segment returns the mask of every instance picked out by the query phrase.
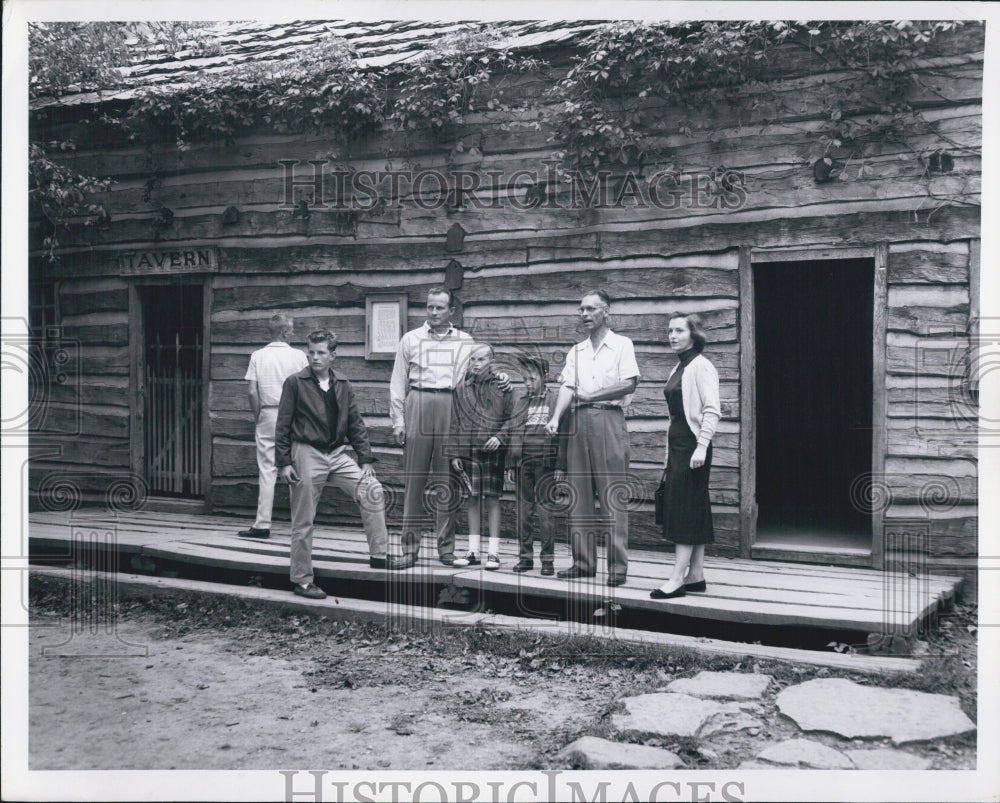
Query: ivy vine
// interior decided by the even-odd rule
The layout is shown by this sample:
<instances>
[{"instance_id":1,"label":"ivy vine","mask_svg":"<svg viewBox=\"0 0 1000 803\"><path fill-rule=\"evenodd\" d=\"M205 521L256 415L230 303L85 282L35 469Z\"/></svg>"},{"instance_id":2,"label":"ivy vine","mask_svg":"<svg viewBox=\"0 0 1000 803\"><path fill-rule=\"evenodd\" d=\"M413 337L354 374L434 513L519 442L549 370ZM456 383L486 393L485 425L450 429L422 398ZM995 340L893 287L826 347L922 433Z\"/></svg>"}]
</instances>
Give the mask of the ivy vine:
<instances>
[{"instance_id":1,"label":"ivy vine","mask_svg":"<svg viewBox=\"0 0 1000 803\"><path fill-rule=\"evenodd\" d=\"M738 98L764 125L788 109L775 79L787 72L796 52L807 54L816 73L841 72L809 116L824 121L818 139L825 161L817 166L829 179L836 171L839 159L853 160L868 142L905 142L906 135L932 133L932 128L903 98L921 74L912 67L940 34L961 26L961 22L834 22L730 21L680 24L620 22L602 26L578 45L571 67L544 97L532 97L516 86L518 76L545 68L540 60L500 48L500 33L490 25L470 25L437 41L421 59L380 69L365 68L347 41L330 36L276 62L238 64L197 74L183 87L147 88L123 111L104 110L102 121L118 126L152 151L164 141L182 150L197 142L234 143L241 135L263 129L278 133L324 132L346 151L350 141L384 130L428 130L443 140L472 114L493 112L501 123L516 109L554 103L552 142L556 144L562 170L587 173L660 163L670 157L656 143L671 133L691 134L696 112ZM195 47L206 53L221 53L207 28L172 27L160 31L144 23L57 23L32 28L31 92L33 97L109 88L121 84L121 67L130 63L135 49ZM50 256L70 222L107 223L111 216L91 196L108 188L108 181L63 168L50 154L73 149L73 142L31 143L31 198ZM924 154L928 167L944 170L944 155Z\"/></svg>"},{"instance_id":2,"label":"ivy vine","mask_svg":"<svg viewBox=\"0 0 1000 803\"><path fill-rule=\"evenodd\" d=\"M192 142L214 140L232 144L241 134L264 127L276 133L304 133L323 130L342 146L388 125L404 130L427 128L441 136L473 112L510 109L505 97L504 78L537 68L539 61L495 47L500 34L492 27L473 26L441 38L420 60L375 71L361 67L354 49L344 40L334 36L301 49L289 59L265 64L241 63L218 73L197 75L187 88L148 88L129 109L125 122L134 139L149 142L174 137L179 148L188 148Z\"/></svg>"},{"instance_id":3,"label":"ivy vine","mask_svg":"<svg viewBox=\"0 0 1000 803\"><path fill-rule=\"evenodd\" d=\"M198 141L217 141L230 145L242 134L263 127L277 133L304 133L316 130L328 130L345 142L381 128L387 109L377 73L360 69L353 49L342 39L332 37L302 49L290 58L264 64L244 62L216 73L201 73L185 88L147 88L132 105L122 121L133 138L150 145L164 139L173 140L182 151Z\"/></svg>"},{"instance_id":4,"label":"ivy vine","mask_svg":"<svg viewBox=\"0 0 1000 803\"><path fill-rule=\"evenodd\" d=\"M395 69L389 76L389 83L393 87L392 118L404 131L427 126L440 137L449 132L469 114L487 111L509 111L525 102L517 102L507 95L510 77L537 69L543 64L540 60L523 55L516 55L505 49L499 50L492 47L500 35L494 27L470 28L445 37L415 65Z\"/></svg>"},{"instance_id":5,"label":"ivy vine","mask_svg":"<svg viewBox=\"0 0 1000 803\"><path fill-rule=\"evenodd\" d=\"M155 51L175 52L185 50L200 55L216 54L218 48L207 27L191 23L171 22L67 22L33 23L29 25L29 97L33 99L58 97L79 92L100 92L120 87L123 81L122 70L137 58ZM30 216L38 221L41 244L48 258L54 261L62 240L72 225L104 227L110 223L111 217L105 205L95 201L94 195L108 190L111 180L77 172L51 157L76 150L73 140L39 140L34 134L38 127L46 122L49 112L43 107L31 114L29 132L29 194ZM99 120L114 126L121 122L102 113Z\"/></svg>"},{"instance_id":6,"label":"ivy vine","mask_svg":"<svg viewBox=\"0 0 1000 803\"><path fill-rule=\"evenodd\" d=\"M39 232L44 250L50 260L55 260L55 251L71 225L78 221L87 226L107 226L111 219L105 205L92 200L95 194L105 192L111 184L111 180L80 174L50 159L47 152L41 145L29 143L29 216L39 221ZM50 149L64 151L73 150L72 142L49 142Z\"/></svg>"},{"instance_id":7,"label":"ivy vine","mask_svg":"<svg viewBox=\"0 0 1000 803\"><path fill-rule=\"evenodd\" d=\"M334 155L351 142L387 127L403 130L426 129L441 139L473 113L511 111L518 103L506 96L509 78L539 68L540 61L497 47L501 33L491 25L471 25L441 38L418 61L376 70L362 67L353 48L343 39L331 36L299 49L290 58L264 63L241 62L227 68L197 73L185 86L145 87L123 113L104 114L101 121L146 146L154 183L156 146L166 142L183 151L198 142L219 142L230 146L242 135L265 128L277 134L323 132L335 141ZM112 88L122 84L120 68L130 63L129 30L114 23L74 24L39 27L33 32L35 51L39 55L32 78L35 96ZM97 223L108 218L102 206L85 202L86 194L106 188L109 182L61 168L47 159L45 146L38 142L32 151L33 196L48 223L43 227L47 251L53 257L61 233L76 219L91 214ZM212 52L203 29L186 29L182 33L206 52ZM60 58L59 37L68 37L72 59ZM55 143L57 150L72 150L73 142ZM87 51L99 56L91 62L79 55ZM161 45L165 51L176 50L178 42ZM33 115L36 124L44 120L43 112ZM177 39L176 30L159 32Z\"/></svg>"},{"instance_id":8,"label":"ivy vine","mask_svg":"<svg viewBox=\"0 0 1000 803\"><path fill-rule=\"evenodd\" d=\"M825 63L824 70L846 70L852 77L835 85L816 115L826 121L819 137L826 151L868 141L899 138L901 130L930 130L903 98L908 87L920 79L913 66L939 34L960 27L962 22L768 22L707 22L678 26L667 23L616 23L601 27L581 44L581 54L566 75L549 93L558 110L552 141L557 145L564 170L578 170L588 174L625 165L640 167L666 156L651 143L670 133L692 134L688 114L753 89L752 106L780 111L786 103L768 81L796 50L814 54ZM663 120L662 111L666 104L680 112L674 120ZM654 121L651 109L655 106L660 110Z\"/></svg>"}]
</instances>

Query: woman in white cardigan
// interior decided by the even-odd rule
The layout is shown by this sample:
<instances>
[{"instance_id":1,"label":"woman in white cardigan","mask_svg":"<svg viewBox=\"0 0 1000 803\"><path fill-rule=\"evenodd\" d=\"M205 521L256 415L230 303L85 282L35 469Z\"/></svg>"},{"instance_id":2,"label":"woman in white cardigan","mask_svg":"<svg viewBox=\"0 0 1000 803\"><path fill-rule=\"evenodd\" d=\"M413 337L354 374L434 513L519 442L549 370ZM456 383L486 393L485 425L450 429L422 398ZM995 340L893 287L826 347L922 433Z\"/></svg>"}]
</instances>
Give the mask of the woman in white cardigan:
<instances>
[{"instance_id":1,"label":"woman in white cardigan","mask_svg":"<svg viewBox=\"0 0 1000 803\"><path fill-rule=\"evenodd\" d=\"M707 339L697 314L673 314L669 320L668 341L680 360L669 376L664 391L671 419L668 431L663 524L664 538L675 543L675 562L671 576L662 586L649 594L652 599L668 599L684 596L687 592L705 592L704 565L705 545L713 540L714 536L708 486L712 454L711 442L720 416L718 373L712 363L702 355Z\"/></svg>"}]
</instances>

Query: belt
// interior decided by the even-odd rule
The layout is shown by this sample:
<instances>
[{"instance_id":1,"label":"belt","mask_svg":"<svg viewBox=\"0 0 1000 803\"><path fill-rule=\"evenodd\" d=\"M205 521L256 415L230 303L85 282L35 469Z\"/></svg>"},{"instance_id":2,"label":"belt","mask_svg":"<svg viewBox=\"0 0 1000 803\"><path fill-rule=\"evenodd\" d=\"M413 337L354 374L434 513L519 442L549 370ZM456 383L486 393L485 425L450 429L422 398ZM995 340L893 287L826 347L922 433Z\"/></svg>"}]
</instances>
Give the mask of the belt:
<instances>
[{"instance_id":1,"label":"belt","mask_svg":"<svg viewBox=\"0 0 1000 803\"><path fill-rule=\"evenodd\" d=\"M411 391L429 393L451 393L453 392L452 388L425 388L410 386L409 389Z\"/></svg>"},{"instance_id":2,"label":"belt","mask_svg":"<svg viewBox=\"0 0 1000 803\"><path fill-rule=\"evenodd\" d=\"M601 402L596 403L592 402L582 403L577 405L577 408L587 408L603 410L611 410L622 409L620 405Z\"/></svg>"}]
</instances>

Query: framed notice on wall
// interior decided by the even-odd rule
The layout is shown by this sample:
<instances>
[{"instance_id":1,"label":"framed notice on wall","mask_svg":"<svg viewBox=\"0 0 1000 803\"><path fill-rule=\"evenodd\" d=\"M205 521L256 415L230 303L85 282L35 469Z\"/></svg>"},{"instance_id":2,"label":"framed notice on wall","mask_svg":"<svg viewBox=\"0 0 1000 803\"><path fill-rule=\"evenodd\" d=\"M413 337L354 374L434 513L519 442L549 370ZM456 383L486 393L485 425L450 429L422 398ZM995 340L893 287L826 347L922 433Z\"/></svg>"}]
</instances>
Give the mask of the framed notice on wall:
<instances>
[{"instance_id":1,"label":"framed notice on wall","mask_svg":"<svg viewBox=\"0 0 1000 803\"><path fill-rule=\"evenodd\" d=\"M393 360L400 340L405 331L408 311L406 294L375 294L366 296L366 317L365 360Z\"/></svg>"}]
</instances>

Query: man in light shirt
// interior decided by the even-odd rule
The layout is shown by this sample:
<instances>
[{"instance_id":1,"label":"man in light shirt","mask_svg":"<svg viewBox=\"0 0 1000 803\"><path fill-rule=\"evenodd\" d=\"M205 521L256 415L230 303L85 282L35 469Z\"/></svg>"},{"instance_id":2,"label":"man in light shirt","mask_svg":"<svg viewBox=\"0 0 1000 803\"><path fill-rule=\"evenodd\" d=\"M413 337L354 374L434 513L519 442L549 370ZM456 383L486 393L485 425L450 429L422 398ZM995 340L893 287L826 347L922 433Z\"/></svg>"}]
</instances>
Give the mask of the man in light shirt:
<instances>
[{"instance_id":1,"label":"man in light shirt","mask_svg":"<svg viewBox=\"0 0 1000 803\"><path fill-rule=\"evenodd\" d=\"M392 560L392 568L402 569L415 565L418 556L424 516L424 493L429 483L434 494L450 500L453 491L444 446L449 434L453 388L462 380L473 340L470 335L457 329L451 322L455 309L454 297L448 288L433 287L427 294L427 319L422 326L406 333L400 340L390 383L390 413L395 439L404 449L405 484L402 535L402 556ZM434 513L439 560L446 566L454 565L455 516L457 505L437 504Z\"/></svg>"},{"instance_id":2,"label":"man in light shirt","mask_svg":"<svg viewBox=\"0 0 1000 803\"><path fill-rule=\"evenodd\" d=\"M628 555L628 510L615 487L627 483L629 463L629 444L624 409L630 402L640 376L631 339L610 331L607 320L610 313L610 299L604 291L594 290L582 298L578 312L588 337L569 351L559 380L561 385L555 409L546 429L550 435L556 436L561 416L572 407L573 420L567 445L567 478L574 492L574 500L570 515L570 536L573 565L556 576L566 579L595 576L597 567L596 538L598 528L607 532L607 585L616 586L626 583ZM594 500L595 492L601 503L601 517L597 516Z\"/></svg>"},{"instance_id":3,"label":"man in light shirt","mask_svg":"<svg viewBox=\"0 0 1000 803\"><path fill-rule=\"evenodd\" d=\"M238 532L239 537L261 539L269 537L277 472L275 461L275 426L283 382L290 375L305 368L308 364L306 356L299 350L290 346L288 342L294 333L293 317L283 314L274 314L268 324L271 341L268 345L252 353L245 379L249 381L249 399L255 422L255 435L259 476L258 505L254 523L249 529Z\"/></svg>"}]
</instances>

